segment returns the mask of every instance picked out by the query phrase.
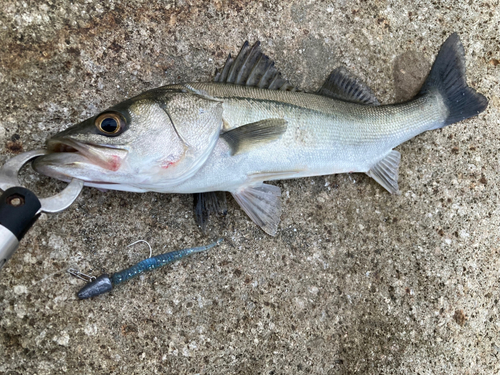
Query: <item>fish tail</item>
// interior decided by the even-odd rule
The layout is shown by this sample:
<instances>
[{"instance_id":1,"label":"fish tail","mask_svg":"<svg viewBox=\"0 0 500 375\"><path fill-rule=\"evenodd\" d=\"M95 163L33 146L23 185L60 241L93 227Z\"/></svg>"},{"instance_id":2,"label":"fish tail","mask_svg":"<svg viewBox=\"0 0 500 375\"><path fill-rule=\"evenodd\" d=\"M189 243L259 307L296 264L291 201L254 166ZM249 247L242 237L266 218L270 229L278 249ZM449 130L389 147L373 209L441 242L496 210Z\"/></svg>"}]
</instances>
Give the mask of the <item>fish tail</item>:
<instances>
[{"instance_id":1,"label":"fish tail","mask_svg":"<svg viewBox=\"0 0 500 375\"><path fill-rule=\"evenodd\" d=\"M443 127L463 120L476 115L485 110L488 104L486 97L467 85L466 78L465 60L464 49L459 37L456 33L452 33L442 45L431 70L419 94L425 94L439 92L448 111L445 121L434 128Z\"/></svg>"}]
</instances>

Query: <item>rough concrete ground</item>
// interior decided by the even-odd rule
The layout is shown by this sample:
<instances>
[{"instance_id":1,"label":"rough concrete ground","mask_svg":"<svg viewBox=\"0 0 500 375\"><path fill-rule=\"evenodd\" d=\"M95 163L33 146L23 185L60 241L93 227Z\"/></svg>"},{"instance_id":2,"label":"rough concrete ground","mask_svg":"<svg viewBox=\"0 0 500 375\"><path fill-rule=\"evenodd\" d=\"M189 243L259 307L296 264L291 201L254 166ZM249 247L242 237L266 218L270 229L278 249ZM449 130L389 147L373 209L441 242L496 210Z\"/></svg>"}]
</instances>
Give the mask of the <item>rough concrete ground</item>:
<instances>
[{"instance_id":1,"label":"rough concrete ground","mask_svg":"<svg viewBox=\"0 0 500 375\"><path fill-rule=\"evenodd\" d=\"M401 145L400 196L391 196L365 175L341 175L277 182L283 191L283 215L278 236L271 238L258 229L231 199L227 216L213 219L205 235L194 225L191 196L113 192L103 193L87 187L70 210L57 215L43 215L0 275L0 374L119 373L150 374L184 373L349 374L491 374L500 372L500 243L499 228L500 20L498 1L414 1L265 2L239 1L125 1L3 0L0 5L0 138L2 163L18 152L42 147L48 136L144 90L175 82L210 80L216 67L222 66L228 52L237 52L243 40L261 40L263 49L291 81L306 90L317 90L330 71L342 63L370 85L383 104L403 100L415 93L443 41L453 30L459 32L466 50L468 83L490 99L490 107L480 116L440 130L429 132ZM113 272L147 257L146 248L125 246L139 239L149 240L155 253L207 243L222 235L226 240L223 245L120 286L108 295L81 302L74 295L83 283L65 273L71 265L92 273ZM42 194L64 186L27 171L24 180Z\"/></svg>"}]
</instances>

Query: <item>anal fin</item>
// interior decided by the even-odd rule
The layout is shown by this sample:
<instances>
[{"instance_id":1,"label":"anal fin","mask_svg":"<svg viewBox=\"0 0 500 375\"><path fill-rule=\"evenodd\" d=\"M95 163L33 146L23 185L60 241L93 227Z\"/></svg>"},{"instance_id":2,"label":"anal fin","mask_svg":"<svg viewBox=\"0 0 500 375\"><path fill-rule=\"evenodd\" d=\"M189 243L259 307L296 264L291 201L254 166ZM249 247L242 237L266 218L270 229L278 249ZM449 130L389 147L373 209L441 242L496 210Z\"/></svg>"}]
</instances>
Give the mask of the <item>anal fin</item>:
<instances>
[{"instance_id":1,"label":"anal fin","mask_svg":"<svg viewBox=\"0 0 500 375\"><path fill-rule=\"evenodd\" d=\"M242 208L254 222L258 225L267 233L272 236L276 235L281 214L281 189L276 186L265 184L259 185L261 186L247 188L242 191L232 194L235 199Z\"/></svg>"},{"instance_id":2,"label":"anal fin","mask_svg":"<svg viewBox=\"0 0 500 375\"><path fill-rule=\"evenodd\" d=\"M221 134L221 138L227 142L231 149L231 156L247 150L253 147L258 146L276 140L281 137L287 128L287 120L276 118L271 118L244 125Z\"/></svg>"},{"instance_id":3,"label":"anal fin","mask_svg":"<svg viewBox=\"0 0 500 375\"><path fill-rule=\"evenodd\" d=\"M388 155L369 170L366 174L371 177L381 185L388 191L393 194L399 193L398 182L398 176L399 166L401 155L398 151L392 150Z\"/></svg>"}]
</instances>

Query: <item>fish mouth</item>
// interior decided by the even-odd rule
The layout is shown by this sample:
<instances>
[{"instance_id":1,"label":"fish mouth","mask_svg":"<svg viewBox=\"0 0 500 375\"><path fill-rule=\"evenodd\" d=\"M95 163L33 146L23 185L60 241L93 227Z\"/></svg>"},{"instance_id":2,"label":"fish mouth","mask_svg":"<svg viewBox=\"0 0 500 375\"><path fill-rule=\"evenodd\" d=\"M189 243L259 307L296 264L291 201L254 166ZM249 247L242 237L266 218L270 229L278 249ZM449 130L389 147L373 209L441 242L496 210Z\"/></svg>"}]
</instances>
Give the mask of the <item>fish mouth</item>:
<instances>
[{"instance_id":1,"label":"fish mouth","mask_svg":"<svg viewBox=\"0 0 500 375\"><path fill-rule=\"evenodd\" d=\"M80 153L83 155L88 155L91 147L107 148L104 146L97 146L88 144L78 141L71 139L59 139L51 139L47 141L47 150L51 153Z\"/></svg>"},{"instance_id":2,"label":"fish mouth","mask_svg":"<svg viewBox=\"0 0 500 375\"><path fill-rule=\"evenodd\" d=\"M104 169L112 171L117 171L128 152L125 150L107 145L98 145L85 143L72 139L59 139L52 139L47 142L47 148L50 153L72 154L79 154L85 158L90 162Z\"/></svg>"},{"instance_id":3,"label":"fish mouth","mask_svg":"<svg viewBox=\"0 0 500 375\"><path fill-rule=\"evenodd\" d=\"M47 150L52 153L70 153L79 152L79 147L77 146L76 142L66 141L67 142L62 141L50 140L47 144Z\"/></svg>"},{"instance_id":4,"label":"fish mouth","mask_svg":"<svg viewBox=\"0 0 500 375\"><path fill-rule=\"evenodd\" d=\"M66 138L54 138L47 141L47 149L49 153L36 159L33 163L33 167L37 172L66 181L73 178L77 178L87 182L114 183L113 181L102 181L108 180L113 173L118 171L127 155L128 151L120 148L116 148L112 146L89 144L72 139Z\"/></svg>"}]
</instances>

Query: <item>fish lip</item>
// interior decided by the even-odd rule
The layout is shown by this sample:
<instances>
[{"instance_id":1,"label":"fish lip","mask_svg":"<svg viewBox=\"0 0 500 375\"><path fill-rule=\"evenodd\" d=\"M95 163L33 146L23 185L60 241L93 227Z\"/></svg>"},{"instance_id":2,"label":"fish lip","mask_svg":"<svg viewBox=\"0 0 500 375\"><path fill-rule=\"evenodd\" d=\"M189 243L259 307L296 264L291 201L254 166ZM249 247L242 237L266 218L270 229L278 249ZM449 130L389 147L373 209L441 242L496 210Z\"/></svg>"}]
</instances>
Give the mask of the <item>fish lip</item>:
<instances>
[{"instance_id":1,"label":"fish lip","mask_svg":"<svg viewBox=\"0 0 500 375\"><path fill-rule=\"evenodd\" d=\"M32 164L34 170L44 175L55 178L69 183L74 178L84 181L84 185L97 183L99 184L114 185L119 184L119 182L100 180L100 175L107 172L98 164L78 152L52 152L35 159Z\"/></svg>"},{"instance_id":2,"label":"fish lip","mask_svg":"<svg viewBox=\"0 0 500 375\"><path fill-rule=\"evenodd\" d=\"M123 160L127 157L128 151L122 148L113 146L82 142L71 138L53 138L47 141L47 148L50 154L77 154L86 159L88 163L94 164L105 169L114 171L118 170Z\"/></svg>"},{"instance_id":3,"label":"fish lip","mask_svg":"<svg viewBox=\"0 0 500 375\"><path fill-rule=\"evenodd\" d=\"M47 150L52 153L78 152L85 156L87 154L88 154L91 147L97 147L103 149L112 149L115 147L110 147L106 145L99 145L89 144L72 139L66 138L55 138L47 141Z\"/></svg>"},{"instance_id":4,"label":"fish lip","mask_svg":"<svg viewBox=\"0 0 500 375\"><path fill-rule=\"evenodd\" d=\"M49 142L47 146L47 150L52 153L58 153L75 152L79 152L78 149L67 143L61 142L56 142L52 141L54 142Z\"/></svg>"}]
</instances>

